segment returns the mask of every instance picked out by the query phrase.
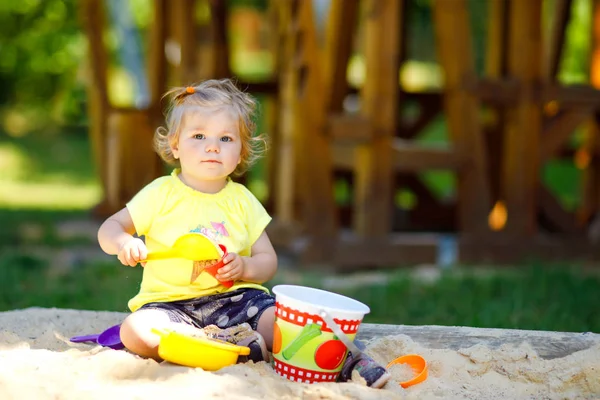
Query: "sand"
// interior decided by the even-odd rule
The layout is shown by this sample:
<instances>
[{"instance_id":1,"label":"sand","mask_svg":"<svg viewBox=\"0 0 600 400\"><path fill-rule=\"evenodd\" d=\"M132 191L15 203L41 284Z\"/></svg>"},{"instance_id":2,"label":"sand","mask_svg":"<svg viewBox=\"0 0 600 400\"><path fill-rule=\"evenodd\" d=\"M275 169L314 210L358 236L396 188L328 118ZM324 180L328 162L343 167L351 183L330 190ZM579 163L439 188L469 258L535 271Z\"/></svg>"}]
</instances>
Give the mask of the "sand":
<instances>
[{"instance_id":1,"label":"sand","mask_svg":"<svg viewBox=\"0 0 600 400\"><path fill-rule=\"evenodd\" d=\"M408 372L402 367L391 368L392 380L382 389L369 389L360 378L348 383L305 384L290 382L278 376L268 363L240 364L212 372L142 359L123 350L114 350L90 344L74 344L67 339L72 336L99 332L121 321L126 314L120 313L57 309L31 308L0 313L0 400L21 399L142 399L146 400L171 398L184 399L446 399L600 399L600 344L564 357L550 360L541 359L527 342L517 346L503 346L493 349L480 345L457 350L423 348L406 335L385 336L368 342L367 352L380 362L385 363L400 355L414 353L422 355L429 363L429 378L422 383L403 390L397 383Z\"/></svg>"}]
</instances>

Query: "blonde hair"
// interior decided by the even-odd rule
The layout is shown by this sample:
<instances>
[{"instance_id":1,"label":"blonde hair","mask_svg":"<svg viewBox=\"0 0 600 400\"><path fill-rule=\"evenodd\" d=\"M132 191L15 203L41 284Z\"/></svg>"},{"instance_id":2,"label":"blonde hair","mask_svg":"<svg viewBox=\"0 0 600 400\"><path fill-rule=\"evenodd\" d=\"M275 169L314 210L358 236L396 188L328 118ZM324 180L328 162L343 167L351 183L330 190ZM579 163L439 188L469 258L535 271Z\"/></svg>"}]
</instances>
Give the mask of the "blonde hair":
<instances>
[{"instance_id":1,"label":"blonde hair","mask_svg":"<svg viewBox=\"0 0 600 400\"><path fill-rule=\"evenodd\" d=\"M166 127L159 127L156 131L154 137L154 147L156 151L165 162L174 166L180 166L179 161L174 156L171 149L171 145L176 144L179 139L181 125L186 113L197 110L197 108L220 108L227 107L237 118L240 136L242 144L239 164L232 174L237 176L242 174L260 158L266 150L267 142L263 135L253 136L256 126L254 120L257 104L255 100L250 95L239 90L230 79L212 79L193 86L172 88L163 97L169 99L169 105L166 111Z\"/></svg>"}]
</instances>

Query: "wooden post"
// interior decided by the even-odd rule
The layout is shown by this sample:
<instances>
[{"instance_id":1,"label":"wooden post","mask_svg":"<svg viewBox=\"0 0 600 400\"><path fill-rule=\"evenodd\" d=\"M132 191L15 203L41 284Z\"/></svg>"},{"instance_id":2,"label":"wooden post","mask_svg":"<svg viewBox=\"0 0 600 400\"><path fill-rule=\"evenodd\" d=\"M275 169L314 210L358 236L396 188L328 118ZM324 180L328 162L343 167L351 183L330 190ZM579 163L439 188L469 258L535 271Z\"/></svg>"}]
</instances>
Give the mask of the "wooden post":
<instances>
[{"instance_id":1,"label":"wooden post","mask_svg":"<svg viewBox=\"0 0 600 400\"><path fill-rule=\"evenodd\" d=\"M187 85L198 81L197 70L197 56L198 52L197 43L197 37L195 15L195 0L179 0L170 2L171 24L173 32L173 37L180 47L180 61L176 68L177 84L182 85Z\"/></svg>"},{"instance_id":2,"label":"wooden post","mask_svg":"<svg viewBox=\"0 0 600 400\"><path fill-rule=\"evenodd\" d=\"M324 88L329 90L324 95L326 102L325 106L328 113L340 113L343 109L343 101L348 91L347 74L347 68L349 59L352 53L354 40L354 32L358 16L359 4L359 0L332 0L330 4L329 16L326 28L326 43L324 55L324 80L325 84Z\"/></svg>"},{"instance_id":3,"label":"wooden post","mask_svg":"<svg viewBox=\"0 0 600 400\"><path fill-rule=\"evenodd\" d=\"M572 0L555 0L553 3L554 7L552 12L553 18L550 31L547 55L544 65L544 72L546 80L550 82L555 82L557 79L557 75L564 48L566 27L571 15Z\"/></svg>"},{"instance_id":4,"label":"wooden post","mask_svg":"<svg viewBox=\"0 0 600 400\"><path fill-rule=\"evenodd\" d=\"M212 38L213 62L212 78L223 78L230 77L231 74L229 62L229 47L227 37L227 13L228 7L226 1L216 0L210 0L211 18L211 34Z\"/></svg>"},{"instance_id":5,"label":"wooden post","mask_svg":"<svg viewBox=\"0 0 600 400\"><path fill-rule=\"evenodd\" d=\"M542 73L541 0L529 0L510 2L508 69L508 74L520 84L519 95L507 110L506 121L503 173L503 192L506 202L508 217L504 232L511 235L522 236L531 236L537 233L537 196L540 166L539 157L540 134L542 126L541 106L536 96L536 88L542 83Z\"/></svg>"},{"instance_id":6,"label":"wooden post","mask_svg":"<svg viewBox=\"0 0 600 400\"><path fill-rule=\"evenodd\" d=\"M90 119L90 133L92 152L97 174L100 178L104 196L96 210L97 215L103 216L110 213L109 200L106 196L108 189L106 165L106 151L105 134L107 126L107 116L109 108L107 81L107 58L106 49L103 42L103 36L105 24L105 12L101 0L85 0L81 3L80 16L89 44L87 62L91 75L86 86L88 95L88 111Z\"/></svg>"},{"instance_id":7,"label":"wooden post","mask_svg":"<svg viewBox=\"0 0 600 400\"><path fill-rule=\"evenodd\" d=\"M282 226L292 226L296 219L295 207L297 196L296 174L297 159L294 131L294 117L295 73L292 61L295 48L295 33L292 29L293 13L291 3L285 3L279 3L275 10L278 30L276 34L280 39L278 51L281 55L278 59L279 101L279 110L280 116L279 135L277 145L278 162L276 176L274 206L277 222Z\"/></svg>"},{"instance_id":8,"label":"wooden post","mask_svg":"<svg viewBox=\"0 0 600 400\"><path fill-rule=\"evenodd\" d=\"M264 108L264 114L266 118L266 132L269 137L269 143L270 151L267 152L265 161L266 169L266 176L268 191L268 198L266 204L267 209L271 212L275 209L276 195L278 188L278 180L279 172L277 167L281 162L279 151L280 131L280 100L278 92L270 93L265 97ZM272 79L276 79L276 74L280 72L282 53L281 42L281 35L279 7L277 2L269 2L267 14L267 21L269 32L269 38L268 47L274 59L274 66Z\"/></svg>"},{"instance_id":9,"label":"wooden post","mask_svg":"<svg viewBox=\"0 0 600 400\"><path fill-rule=\"evenodd\" d=\"M460 158L465 161L465 166L458 172L458 209L459 229L464 233L479 235L489 232L487 219L491 206L489 182L487 178L487 161L479 118L480 109L478 99L467 90L467 82L476 80L475 70L466 0L437 0L433 3L436 44L440 62L445 72L445 106L449 132L454 146Z\"/></svg>"},{"instance_id":10,"label":"wooden post","mask_svg":"<svg viewBox=\"0 0 600 400\"><path fill-rule=\"evenodd\" d=\"M160 102L161 97L166 88L167 72L167 66L164 49L168 31L168 18L167 13L168 5L166 0L154 0L153 4L154 12L154 21L149 30L148 74L150 97L149 107L152 118L152 122L157 126L163 123Z\"/></svg>"},{"instance_id":11,"label":"wooden post","mask_svg":"<svg viewBox=\"0 0 600 400\"><path fill-rule=\"evenodd\" d=\"M595 226L600 224L600 116L600 112L597 107L594 117L590 121L585 132L585 137L582 149L582 154L587 155L589 162L583 169L583 183L582 204L578 212L579 221L583 224L588 223L592 218L596 218ZM592 23L592 39L590 69L590 83L593 88L600 89L600 0L593 0Z\"/></svg>"},{"instance_id":12,"label":"wooden post","mask_svg":"<svg viewBox=\"0 0 600 400\"><path fill-rule=\"evenodd\" d=\"M397 127L399 80L399 70L400 20L401 0L369 0L366 5L365 42L366 78L361 92L362 100L361 114L370 122L374 137L370 143L358 145L355 152L355 179L354 202L355 206L354 227L357 234L363 237L382 237L391 233L393 206L392 184L393 180L392 146Z\"/></svg>"},{"instance_id":13,"label":"wooden post","mask_svg":"<svg viewBox=\"0 0 600 400\"><path fill-rule=\"evenodd\" d=\"M278 3L279 26L281 30L281 53L279 73L280 133L278 140L278 150L277 187L275 206L278 221L284 229L284 233L290 227L294 230L300 226L308 240L302 255L308 260L324 260L332 253L328 249L336 235L336 219L334 207L331 165L331 157L328 138L325 133L326 125L326 117L325 100L322 94L327 91L323 84L323 69L319 55L311 2L296 1Z\"/></svg>"},{"instance_id":14,"label":"wooden post","mask_svg":"<svg viewBox=\"0 0 600 400\"><path fill-rule=\"evenodd\" d=\"M326 135L327 113L325 100L322 94L331 91L323 77L323 67L317 40L312 1L302 1L291 7L296 10L291 28L295 31L295 43L291 66L294 71L294 123L293 128L298 157L296 161L298 168L296 177L299 183L299 197L301 201L301 215L303 225L310 238L310 244L304 255L306 259L323 260L331 256L330 243L337 233L337 225L334 204L332 161L329 139Z\"/></svg>"},{"instance_id":15,"label":"wooden post","mask_svg":"<svg viewBox=\"0 0 600 400\"><path fill-rule=\"evenodd\" d=\"M506 74L507 31L508 11L509 0L492 0L489 2L488 15L488 28L486 44L486 56L485 73L487 79L501 80ZM505 109L504 105L497 105L490 110L492 122L484 127L489 168L489 177L491 196L491 202L494 204L501 200L500 188L503 152L503 143L504 121Z\"/></svg>"}]
</instances>

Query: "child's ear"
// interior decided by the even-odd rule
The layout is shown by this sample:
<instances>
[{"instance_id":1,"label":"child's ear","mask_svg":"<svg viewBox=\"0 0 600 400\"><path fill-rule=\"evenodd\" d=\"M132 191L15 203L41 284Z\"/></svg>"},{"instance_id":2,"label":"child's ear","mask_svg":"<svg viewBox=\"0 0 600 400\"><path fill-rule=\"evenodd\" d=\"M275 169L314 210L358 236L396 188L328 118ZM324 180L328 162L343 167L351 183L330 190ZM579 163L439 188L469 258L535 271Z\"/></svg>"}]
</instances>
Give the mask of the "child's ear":
<instances>
[{"instance_id":1,"label":"child's ear","mask_svg":"<svg viewBox=\"0 0 600 400\"><path fill-rule=\"evenodd\" d=\"M179 142L175 139L169 141L169 145L172 153L175 159L179 159L178 143Z\"/></svg>"}]
</instances>

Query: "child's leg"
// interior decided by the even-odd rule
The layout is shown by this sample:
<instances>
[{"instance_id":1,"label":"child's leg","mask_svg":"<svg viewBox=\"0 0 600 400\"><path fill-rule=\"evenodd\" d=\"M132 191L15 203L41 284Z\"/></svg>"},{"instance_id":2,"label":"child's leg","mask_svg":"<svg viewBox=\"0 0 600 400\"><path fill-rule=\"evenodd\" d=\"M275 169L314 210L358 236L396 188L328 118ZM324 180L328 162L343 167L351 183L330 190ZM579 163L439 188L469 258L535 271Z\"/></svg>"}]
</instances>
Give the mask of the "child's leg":
<instances>
[{"instance_id":1,"label":"child's leg","mask_svg":"<svg viewBox=\"0 0 600 400\"><path fill-rule=\"evenodd\" d=\"M153 308L139 310L129 315L122 324L120 330L120 336L122 342L128 350L143 357L152 358L158 361L162 361L158 354L158 347L160 340L160 336L152 332L153 328L157 329L166 328L183 333L194 334L203 334L201 330L189 324L184 321L174 322L173 317L168 311L155 308Z\"/></svg>"},{"instance_id":2,"label":"child's leg","mask_svg":"<svg viewBox=\"0 0 600 400\"><path fill-rule=\"evenodd\" d=\"M275 314L275 307L273 306L266 309L261 315L258 321L257 326L257 330L263 337L269 351L272 351L273 339L274 328Z\"/></svg>"},{"instance_id":3,"label":"child's leg","mask_svg":"<svg viewBox=\"0 0 600 400\"><path fill-rule=\"evenodd\" d=\"M171 323L168 315L162 311L157 309L148 309L146 310L140 310L129 315L122 324L120 330L120 336L122 342L128 350L141 356L160 360L158 353L158 346L161 338L150 330L153 328L163 328Z\"/></svg>"}]
</instances>

